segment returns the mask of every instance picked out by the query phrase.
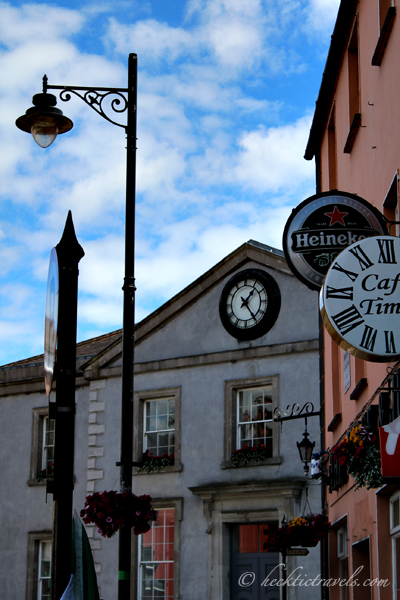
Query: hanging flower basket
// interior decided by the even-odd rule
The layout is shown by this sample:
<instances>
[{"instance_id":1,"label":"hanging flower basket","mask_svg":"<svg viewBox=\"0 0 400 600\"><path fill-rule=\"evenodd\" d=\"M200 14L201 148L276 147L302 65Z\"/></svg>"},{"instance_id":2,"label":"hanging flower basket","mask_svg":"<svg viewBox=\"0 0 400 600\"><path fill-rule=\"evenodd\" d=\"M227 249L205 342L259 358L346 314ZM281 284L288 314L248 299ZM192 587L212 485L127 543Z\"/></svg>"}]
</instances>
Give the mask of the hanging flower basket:
<instances>
[{"instance_id":1,"label":"hanging flower basket","mask_svg":"<svg viewBox=\"0 0 400 600\"><path fill-rule=\"evenodd\" d=\"M94 523L98 528L99 533L104 537L111 537L123 526L129 526L135 535L139 535L150 530L151 527L150 522L156 520L156 514L151 505L151 497L147 495L137 496L126 492L122 494L115 491L105 491L101 494L97 492L86 497L85 508L81 510L80 515L85 524Z\"/></svg>"},{"instance_id":2,"label":"hanging flower basket","mask_svg":"<svg viewBox=\"0 0 400 600\"><path fill-rule=\"evenodd\" d=\"M383 483L381 471L381 460L378 431L373 429L370 429L359 424L352 428L349 435L331 449L331 460L336 461L342 466L345 465L348 474L352 475L357 485L356 489L363 487L369 489L382 487Z\"/></svg>"},{"instance_id":3,"label":"hanging flower basket","mask_svg":"<svg viewBox=\"0 0 400 600\"><path fill-rule=\"evenodd\" d=\"M331 526L326 515L318 514L309 514L309 515L298 517L288 522L288 524L278 529L275 533L268 536L266 541L270 548L276 551L285 552L289 548L298 546L307 547L315 547L322 538L326 536L329 531Z\"/></svg>"},{"instance_id":4,"label":"hanging flower basket","mask_svg":"<svg viewBox=\"0 0 400 600\"><path fill-rule=\"evenodd\" d=\"M147 451L143 454L142 465L137 468L137 472L147 471L147 473L158 472L163 468L167 466L174 465L174 454L169 455L166 453L161 456L154 456L152 452Z\"/></svg>"},{"instance_id":5,"label":"hanging flower basket","mask_svg":"<svg viewBox=\"0 0 400 600\"><path fill-rule=\"evenodd\" d=\"M243 465L245 465L251 462L263 462L267 458L271 458L271 452L263 443L259 446L248 446L246 443L242 448L237 450L232 453L231 458L231 462L233 467L237 467Z\"/></svg>"}]
</instances>

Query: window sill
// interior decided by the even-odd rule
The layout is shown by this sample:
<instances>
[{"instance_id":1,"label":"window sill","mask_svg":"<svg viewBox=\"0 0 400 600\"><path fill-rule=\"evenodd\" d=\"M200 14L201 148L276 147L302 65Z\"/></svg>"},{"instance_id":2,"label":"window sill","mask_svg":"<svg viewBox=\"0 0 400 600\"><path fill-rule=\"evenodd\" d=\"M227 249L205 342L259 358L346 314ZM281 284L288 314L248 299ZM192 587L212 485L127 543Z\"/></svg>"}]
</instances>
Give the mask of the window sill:
<instances>
[{"instance_id":1,"label":"window sill","mask_svg":"<svg viewBox=\"0 0 400 600\"><path fill-rule=\"evenodd\" d=\"M182 464L178 464L176 465L172 465L164 467L162 469L148 473L147 471L143 471L137 472L134 469L132 473L133 476L150 475L155 475L180 472L184 469Z\"/></svg>"},{"instance_id":2,"label":"window sill","mask_svg":"<svg viewBox=\"0 0 400 600\"><path fill-rule=\"evenodd\" d=\"M357 133L361 126L361 113L356 113L353 118L348 136L346 142L343 152L349 154L351 153L356 137Z\"/></svg>"},{"instance_id":3,"label":"window sill","mask_svg":"<svg viewBox=\"0 0 400 600\"><path fill-rule=\"evenodd\" d=\"M367 379L365 378L361 378L350 395L350 400L358 400L361 395L363 391L367 386Z\"/></svg>"},{"instance_id":4,"label":"window sill","mask_svg":"<svg viewBox=\"0 0 400 600\"><path fill-rule=\"evenodd\" d=\"M263 462L256 462L252 461L244 465L240 465L236 467L232 465L232 461L224 461L220 464L222 469L232 469L251 468L255 467L270 466L279 465L283 462L281 457L273 457L264 460Z\"/></svg>"},{"instance_id":5,"label":"window sill","mask_svg":"<svg viewBox=\"0 0 400 600\"><path fill-rule=\"evenodd\" d=\"M27 481L27 485L33 487L47 486L46 485L46 480L44 479L40 481L38 481L35 479L30 479Z\"/></svg>"},{"instance_id":6,"label":"window sill","mask_svg":"<svg viewBox=\"0 0 400 600\"><path fill-rule=\"evenodd\" d=\"M388 10L373 56L371 62L372 66L380 66L383 58L384 54L390 35L393 25L396 14L396 7L390 6Z\"/></svg>"},{"instance_id":7,"label":"window sill","mask_svg":"<svg viewBox=\"0 0 400 600\"><path fill-rule=\"evenodd\" d=\"M327 431L332 432L334 431L342 420L342 414L341 412L336 414L335 415L330 423L327 428Z\"/></svg>"}]
</instances>

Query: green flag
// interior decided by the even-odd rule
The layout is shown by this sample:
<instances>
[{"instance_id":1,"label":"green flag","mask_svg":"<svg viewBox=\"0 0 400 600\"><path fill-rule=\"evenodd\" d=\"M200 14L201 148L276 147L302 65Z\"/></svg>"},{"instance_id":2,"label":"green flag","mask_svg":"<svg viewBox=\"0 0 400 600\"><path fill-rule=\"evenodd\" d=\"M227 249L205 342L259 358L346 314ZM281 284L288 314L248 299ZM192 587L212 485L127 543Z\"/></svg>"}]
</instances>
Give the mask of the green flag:
<instances>
[{"instance_id":1,"label":"green flag","mask_svg":"<svg viewBox=\"0 0 400 600\"><path fill-rule=\"evenodd\" d=\"M89 541L84 527L75 509L72 524L72 548L71 579L61 599L62 600L99 600L97 581L92 554Z\"/></svg>"}]
</instances>

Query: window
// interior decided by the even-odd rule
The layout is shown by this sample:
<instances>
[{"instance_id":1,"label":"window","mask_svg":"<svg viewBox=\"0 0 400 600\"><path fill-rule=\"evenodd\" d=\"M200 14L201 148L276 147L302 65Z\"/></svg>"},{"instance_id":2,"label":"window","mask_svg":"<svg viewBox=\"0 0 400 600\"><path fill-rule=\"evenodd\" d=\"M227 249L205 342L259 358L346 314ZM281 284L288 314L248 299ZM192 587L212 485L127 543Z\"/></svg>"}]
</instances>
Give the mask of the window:
<instances>
[{"instance_id":1,"label":"window","mask_svg":"<svg viewBox=\"0 0 400 600\"><path fill-rule=\"evenodd\" d=\"M180 471L182 467L180 461L180 388L168 388L164 389L134 392L134 413L135 417L134 428L134 461L139 463L145 451L152 452L154 456L161 456L166 453L174 455L174 465L164 467L162 471Z\"/></svg>"},{"instance_id":2,"label":"window","mask_svg":"<svg viewBox=\"0 0 400 600\"><path fill-rule=\"evenodd\" d=\"M133 540L132 557L133 570L132 579L137 581L137 586L133 591L133 600L175 600L179 598L180 566L180 549L179 545L180 533L180 523L182 519L182 508L183 502L182 498L172 498L168 499L156 499L151 502L157 513L157 519L153 524L150 531Z\"/></svg>"},{"instance_id":3,"label":"window","mask_svg":"<svg viewBox=\"0 0 400 600\"><path fill-rule=\"evenodd\" d=\"M27 600L50 600L51 570L51 563L52 541L51 532L46 531L44 532L32 532L28 534L27 580L27 591L26 596Z\"/></svg>"},{"instance_id":4,"label":"window","mask_svg":"<svg viewBox=\"0 0 400 600\"><path fill-rule=\"evenodd\" d=\"M335 111L335 107L333 107L329 121L328 128L328 164L329 190L337 189L337 164L336 141Z\"/></svg>"},{"instance_id":5,"label":"window","mask_svg":"<svg viewBox=\"0 0 400 600\"><path fill-rule=\"evenodd\" d=\"M269 457L273 457L273 439L272 426L273 422L272 407L273 402L272 397L272 385L259 388L251 388L237 391L238 424L236 449L240 449L245 445L253 447L254 446L260 447L262 444L266 447Z\"/></svg>"},{"instance_id":6,"label":"window","mask_svg":"<svg viewBox=\"0 0 400 600\"><path fill-rule=\"evenodd\" d=\"M347 524L338 530L337 535L337 551L339 562L339 578L346 581L349 579L348 556L348 543ZM349 590L348 586L340 586L340 600L349 600Z\"/></svg>"},{"instance_id":7,"label":"window","mask_svg":"<svg viewBox=\"0 0 400 600\"><path fill-rule=\"evenodd\" d=\"M139 596L140 600L155 600L153 599L173 600L174 596L174 508L167 508L158 510L157 519L149 531L141 536L139 551Z\"/></svg>"},{"instance_id":8,"label":"window","mask_svg":"<svg viewBox=\"0 0 400 600\"><path fill-rule=\"evenodd\" d=\"M234 451L241 448L245 445L251 446L259 446L263 443L268 452L268 456L262 464L278 464L282 461L279 457L279 427L273 420L273 413L278 404L278 376L271 376L263 378L225 381L225 408L224 431L224 460L222 468L231 468L231 456Z\"/></svg>"},{"instance_id":9,"label":"window","mask_svg":"<svg viewBox=\"0 0 400 600\"><path fill-rule=\"evenodd\" d=\"M51 541L41 541L39 544L38 575L38 600L46 600L50 599L51 573L51 553L52 545Z\"/></svg>"},{"instance_id":10,"label":"window","mask_svg":"<svg viewBox=\"0 0 400 600\"><path fill-rule=\"evenodd\" d=\"M267 542L268 536L276 532L278 528L278 523L268 523L264 524L252 524L234 525L232 529L232 553L249 553L274 552Z\"/></svg>"},{"instance_id":11,"label":"window","mask_svg":"<svg viewBox=\"0 0 400 600\"><path fill-rule=\"evenodd\" d=\"M394 21L396 14L396 8L393 4L393 0L379 0L379 28L380 34L372 59L372 66L380 66L386 49L393 26Z\"/></svg>"},{"instance_id":12,"label":"window","mask_svg":"<svg viewBox=\"0 0 400 600\"><path fill-rule=\"evenodd\" d=\"M390 504L390 523L391 535L395 534L400 533L400 494L395 495L397 496L392 497Z\"/></svg>"},{"instance_id":13,"label":"window","mask_svg":"<svg viewBox=\"0 0 400 600\"><path fill-rule=\"evenodd\" d=\"M41 469L51 470L51 467L54 462L54 443L55 427L55 423L54 419L50 419L47 415L43 417L41 426L42 428L42 448L41 465Z\"/></svg>"},{"instance_id":14,"label":"window","mask_svg":"<svg viewBox=\"0 0 400 600\"><path fill-rule=\"evenodd\" d=\"M31 459L29 485L36 485L45 484L44 477L39 483L36 478L36 473L49 467L54 460L54 448L55 420L48 417L48 407L33 408L32 421Z\"/></svg>"},{"instance_id":15,"label":"window","mask_svg":"<svg viewBox=\"0 0 400 600\"><path fill-rule=\"evenodd\" d=\"M356 19L350 39L347 55L348 77L349 111L350 130L344 149L344 153L351 153L352 148L358 131L361 125L360 102L359 60L358 29L358 20Z\"/></svg>"},{"instance_id":16,"label":"window","mask_svg":"<svg viewBox=\"0 0 400 600\"><path fill-rule=\"evenodd\" d=\"M145 401L144 420L144 433L143 450L151 452L155 456L161 456L166 453L170 455L174 453L175 433L175 397L162 399Z\"/></svg>"},{"instance_id":17,"label":"window","mask_svg":"<svg viewBox=\"0 0 400 600\"><path fill-rule=\"evenodd\" d=\"M343 361L343 392L346 393L350 387L351 385L351 374L350 355L344 350L342 351Z\"/></svg>"}]
</instances>

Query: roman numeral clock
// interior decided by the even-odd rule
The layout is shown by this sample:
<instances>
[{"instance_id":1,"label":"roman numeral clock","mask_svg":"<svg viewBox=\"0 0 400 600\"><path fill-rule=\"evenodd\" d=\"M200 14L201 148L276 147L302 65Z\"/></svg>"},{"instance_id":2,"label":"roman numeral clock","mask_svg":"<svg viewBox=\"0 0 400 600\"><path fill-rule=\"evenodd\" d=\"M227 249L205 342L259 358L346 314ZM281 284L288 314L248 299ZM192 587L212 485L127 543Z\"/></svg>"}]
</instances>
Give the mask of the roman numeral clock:
<instances>
[{"instance_id":1,"label":"roman numeral clock","mask_svg":"<svg viewBox=\"0 0 400 600\"><path fill-rule=\"evenodd\" d=\"M376 236L361 240L349 246L338 255L329 268L320 292L320 309L325 326L333 339L346 351L364 360L379 362L391 362L400 358L400 239L392 236Z\"/></svg>"},{"instance_id":2,"label":"roman numeral clock","mask_svg":"<svg viewBox=\"0 0 400 600\"><path fill-rule=\"evenodd\" d=\"M260 269L247 269L236 273L225 285L220 296L219 310L221 321L227 332L238 340L252 340L261 337L271 329L277 320L281 304L281 297L278 285L273 277L268 273Z\"/></svg>"}]
</instances>

